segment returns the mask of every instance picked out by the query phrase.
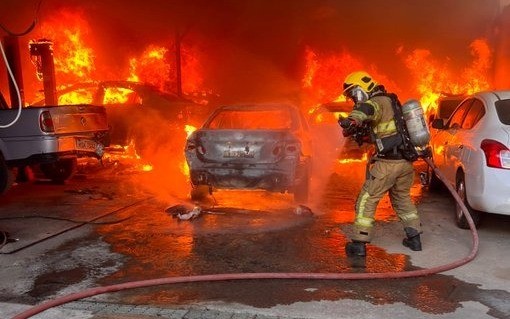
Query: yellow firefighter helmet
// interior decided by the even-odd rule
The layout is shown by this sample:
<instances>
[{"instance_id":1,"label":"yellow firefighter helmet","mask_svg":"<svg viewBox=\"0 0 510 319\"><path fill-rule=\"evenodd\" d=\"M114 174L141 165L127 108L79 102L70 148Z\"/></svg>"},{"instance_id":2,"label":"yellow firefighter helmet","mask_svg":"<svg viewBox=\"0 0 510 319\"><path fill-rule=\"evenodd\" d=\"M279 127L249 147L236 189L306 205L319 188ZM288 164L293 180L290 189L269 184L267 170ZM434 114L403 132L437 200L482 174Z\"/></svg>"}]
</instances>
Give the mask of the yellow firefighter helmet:
<instances>
[{"instance_id":1,"label":"yellow firefighter helmet","mask_svg":"<svg viewBox=\"0 0 510 319\"><path fill-rule=\"evenodd\" d=\"M352 99L356 103L360 103L368 100L370 92L378 85L368 73L364 71L357 71L348 75L345 79L343 86L343 94L348 98Z\"/></svg>"},{"instance_id":2,"label":"yellow firefighter helmet","mask_svg":"<svg viewBox=\"0 0 510 319\"><path fill-rule=\"evenodd\" d=\"M378 84L367 72L363 71L357 71L350 74L346 77L343 85L344 93L348 91L355 86L359 86L361 89L367 93L370 93Z\"/></svg>"}]
</instances>

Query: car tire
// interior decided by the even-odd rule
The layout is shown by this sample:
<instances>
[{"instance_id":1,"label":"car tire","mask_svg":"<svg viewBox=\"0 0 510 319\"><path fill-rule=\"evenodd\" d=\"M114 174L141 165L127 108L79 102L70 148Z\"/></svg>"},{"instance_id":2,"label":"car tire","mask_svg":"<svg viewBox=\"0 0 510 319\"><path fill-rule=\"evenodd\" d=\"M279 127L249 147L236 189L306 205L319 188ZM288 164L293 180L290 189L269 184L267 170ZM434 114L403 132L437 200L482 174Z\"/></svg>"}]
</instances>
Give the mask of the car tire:
<instances>
[{"instance_id":1,"label":"car tire","mask_svg":"<svg viewBox=\"0 0 510 319\"><path fill-rule=\"evenodd\" d=\"M77 164L77 158L72 158L70 159L61 159L55 162L42 164L41 163L40 168L45 177L49 179L53 182L59 184L63 184L67 180L72 177L76 170Z\"/></svg>"},{"instance_id":2,"label":"car tire","mask_svg":"<svg viewBox=\"0 0 510 319\"><path fill-rule=\"evenodd\" d=\"M467 200L466 191L466 185L464 176L463 172L458 174L456 184L456 189L457 193L462 200L468 211L471 217L476 228L480 225L481 219L481 212L474 210L469 204ZM456 225L462 229L470 229L469 224L462 210L460 205L456 202L455 217Z\"/></svg>"},{"instance_id":3,"label":"car tire","mask_svg":"<svg viewBox=\"0 0 510 319\"><path fill-rule=\"evenodd\" d=\"M299 183L295 185L294 192L293 191L294 201L297 203L307 203L309 199L310 177L311 168L310 170L310 165L309 163L304 166L304 168L303 177L301 178Z\"/></svg>"},{"instance_id":4,"label":"car tire","mask_svg":"<svg viewBox=\"0 0 510 319\"><path fill-rule=\"evenodd\" d=\"M427 167L428 187L429 191L434 192L438 192L444 189L442 181L437 177L434 171L431 167Z\"/></svg>"},{"instance_id":5,"label":"car tire","mask_svg":"<svg viewBox=\"0 0 510 319\"><path fill-rule=\"evenodd\" d=\"M12 185L13 181L14 180L12 171L9 169L1 153L0 155L0 194L2 194L6 192L10 187Z\"/></svg>"}]
</instances>

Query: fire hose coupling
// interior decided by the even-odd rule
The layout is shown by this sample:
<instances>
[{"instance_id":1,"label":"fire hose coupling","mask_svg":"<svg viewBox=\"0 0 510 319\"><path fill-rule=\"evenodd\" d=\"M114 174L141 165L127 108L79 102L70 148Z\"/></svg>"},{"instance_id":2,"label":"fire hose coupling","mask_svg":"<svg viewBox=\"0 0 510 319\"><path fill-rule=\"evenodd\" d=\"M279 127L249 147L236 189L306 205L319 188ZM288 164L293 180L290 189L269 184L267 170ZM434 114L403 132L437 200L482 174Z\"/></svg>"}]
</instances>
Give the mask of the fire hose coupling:
<instances>
[{"instance_id":1,"label":"fire hose coupling","mask_svg":"<svg viewBox=\"0 0 510 319\"><path fill-rule=\"evenodd\" d=\"M343 128L343 135L345 136L349 136L355 133L357 129L358 125L356 121L354 119L347 117L348 118L340 117L338 121L339 125Z\"/></svg>"},{"instance_id":2,"label":"fire hose coupling","mask_svg":"<svg viewBox=\"0 0 510 319\"><path fill-rule=\"evenodd\" d=\"M370 138L371 132L370 125L366 122L359 124L355 119L347 117L348 118L340 117L338 121L339 125L343 128L342 133L343 137L347 137L351 136L356 142L360 147L364 143L370 143Z\"/></svg>"}]
</instances>

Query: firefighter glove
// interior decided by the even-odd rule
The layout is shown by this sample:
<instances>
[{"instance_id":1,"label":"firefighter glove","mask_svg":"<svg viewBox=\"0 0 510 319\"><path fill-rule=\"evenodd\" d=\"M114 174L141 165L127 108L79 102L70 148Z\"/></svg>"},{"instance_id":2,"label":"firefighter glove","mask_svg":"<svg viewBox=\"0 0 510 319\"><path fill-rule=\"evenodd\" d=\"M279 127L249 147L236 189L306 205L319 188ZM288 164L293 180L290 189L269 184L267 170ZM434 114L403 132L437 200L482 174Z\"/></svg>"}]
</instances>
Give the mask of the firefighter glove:
<instances>
[{"instance_id":1,"label":"firefighter glove","mask_svg":"<svg viewBox=\"0 0 510 319\"><path fill-rule=\"evenodd\" d=\"M339 124L343 129L342 133L344 137L350 136L354 134L357 130L358 126L356 121L354 119L350 118L342 118L339 120Z\"/></svg>"},{"instance_id":2,"label":"firefighter glove","mask_svg":"<svg viewBox=\"0 0 510 319\"><path fill-rule=\"evenodd\" d=\"M423 158L432 158L432 150L430 146L428 146L421 152L420 156Z\"/></svg>"}]
</instances>

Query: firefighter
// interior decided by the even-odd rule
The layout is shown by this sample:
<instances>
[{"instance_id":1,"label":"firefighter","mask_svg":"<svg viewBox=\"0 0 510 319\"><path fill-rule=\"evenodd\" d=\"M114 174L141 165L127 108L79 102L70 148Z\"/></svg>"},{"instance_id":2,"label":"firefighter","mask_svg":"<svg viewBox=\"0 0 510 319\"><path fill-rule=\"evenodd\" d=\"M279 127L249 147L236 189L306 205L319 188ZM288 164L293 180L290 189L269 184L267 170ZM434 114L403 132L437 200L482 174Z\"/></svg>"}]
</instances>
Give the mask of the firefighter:
<instances>
[{"instance_id":1,"label":"firefighter","mask_svg":"<svg viewBox=\"0 0 510 319\"><path fill-rule=\"evenodd\" d=\"M414 251L422 251L420 236L422 232L420 219L416 207L411 200L410 191L414 178L413 159L408 158L403 148L403 138L397 127L397 121L392 103L399 103L396 95L387 93L383 85L379 85L367 72L357 71L348 75L343 83L344 95L356 104L347 118L340 119L339 123L343 130L343 136L350 136L355 134L365 125L369 126L370 136L369 140L374 142L375 148L374 154L367 164L367 173L366 179L358 195L355 206L354 235L344 248L348 257L366 256L366 244L371 241L374 222L374 215L378 204L382 197L388 192L392 206L403 225L406 236L403 240L403 245Z\"/></svg>"}]
</instances>

